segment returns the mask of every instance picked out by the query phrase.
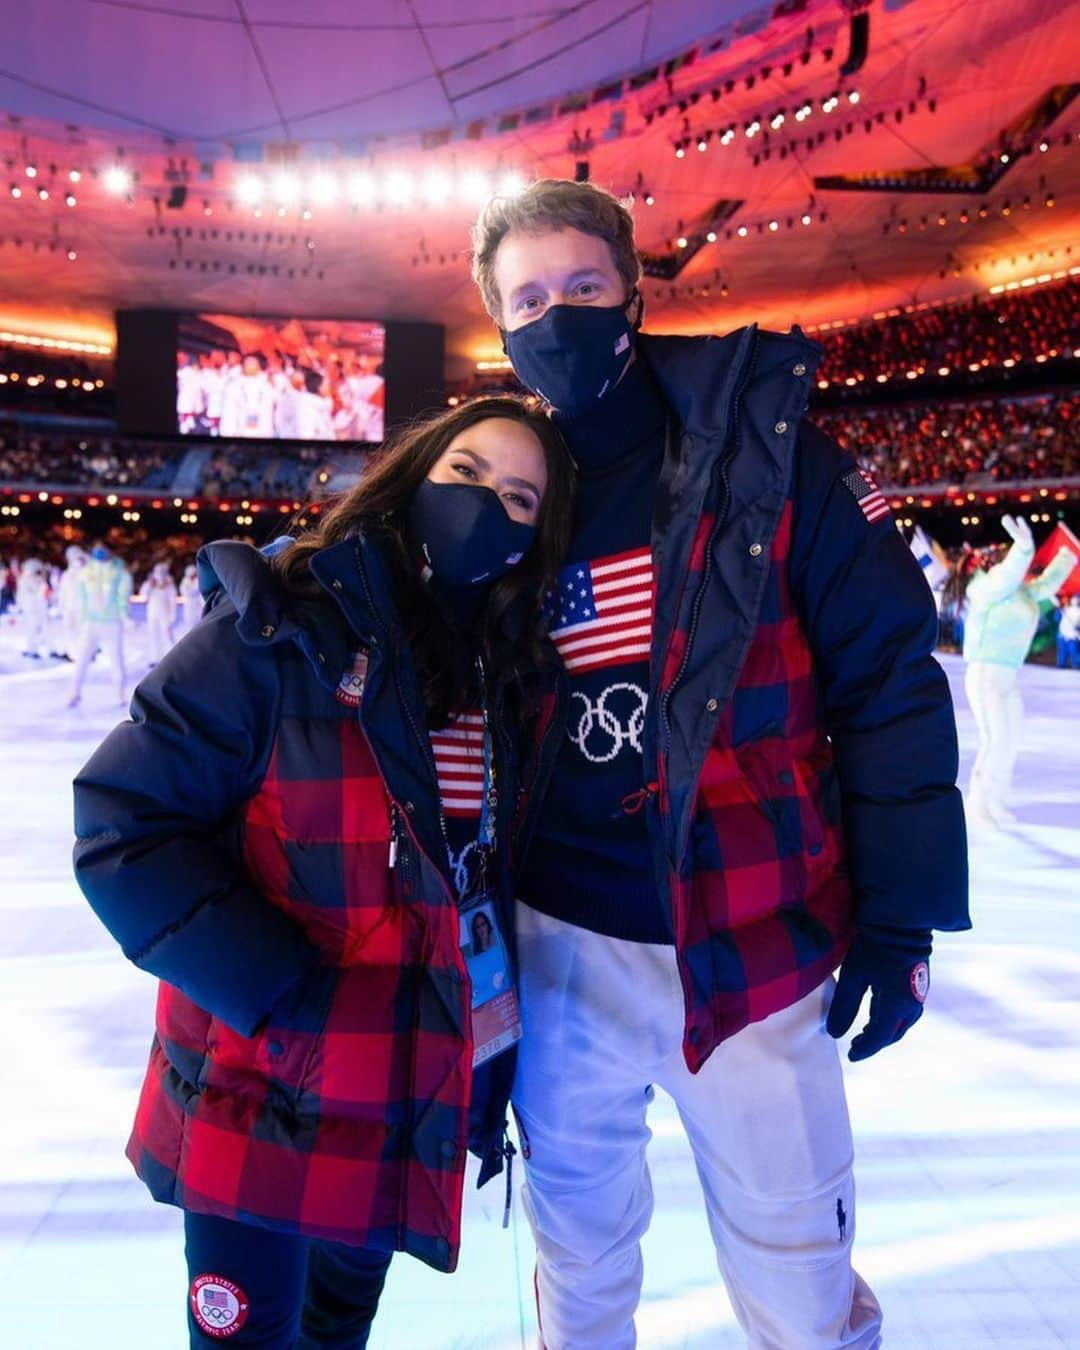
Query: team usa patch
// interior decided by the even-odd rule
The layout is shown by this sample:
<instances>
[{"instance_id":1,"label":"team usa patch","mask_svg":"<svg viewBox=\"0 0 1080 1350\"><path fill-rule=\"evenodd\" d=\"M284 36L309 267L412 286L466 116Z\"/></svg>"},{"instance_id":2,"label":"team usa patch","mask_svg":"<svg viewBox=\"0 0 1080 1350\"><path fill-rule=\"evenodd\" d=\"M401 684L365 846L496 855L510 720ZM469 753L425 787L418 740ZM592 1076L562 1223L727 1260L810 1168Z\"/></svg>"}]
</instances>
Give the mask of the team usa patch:
<instances>
[{"instance_id":1,"label":"team usa patch","mask_svg":"<svg viewBox=\"0 0 1080 1350\"><path fill-rule=\"evenodd\" d=\"M367 653L359 649L353 656L349 666L343 675L335 692L335 699L349 707L360 707L368 663Z\"/></svg>"},{"instance_id":2,"label":"team usa patch","mask_svg":"<svg viewBox=\"0 0 1080 1350\"><path fill-rule=\"evenodd\" d=\"M250 1303L244 1290L230 1280L212 1273L198 1275L191 1283L189 1297L193 1317L200 1330L212 1338L225 1339L237 1334L247 1322L250 1311Z\"/></svg>"},{"instance_id":3,"label":"team usa patch","mask_svg":"<svg viewBox=\"0 0 1080 1350\"><path fill-rule=\"evenodd\" d=\"M924 1003L928 994L930 980L928 962L920 961L912 969L910 973L910 987L912 995L920 1004Z\"/></svg>"},{"instance_id":4,"label":"team usa patch","mask_svg":"<svg viewBox=\"0 0 1080 1350\"><path fill-rule=\"evenodd\" d=\"M867 521L872 524L891 515L891 509L872 476L861 469L855 469L844 476L842 481L855 498Z\"/></svg>"}]
</instances>

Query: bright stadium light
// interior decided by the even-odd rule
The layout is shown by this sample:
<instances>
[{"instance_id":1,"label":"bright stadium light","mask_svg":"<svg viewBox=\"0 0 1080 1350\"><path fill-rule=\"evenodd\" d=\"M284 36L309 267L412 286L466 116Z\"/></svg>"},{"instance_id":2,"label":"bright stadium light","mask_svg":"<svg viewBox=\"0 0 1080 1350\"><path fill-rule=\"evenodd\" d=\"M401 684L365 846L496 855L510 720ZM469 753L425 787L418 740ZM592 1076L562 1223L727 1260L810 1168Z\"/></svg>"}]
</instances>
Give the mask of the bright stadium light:
<instances>
[{"instance_id":1,"label":"bright stadium light","mask_svg":"<svg viewBox=\"0 0 1080 1350\"><path fill-rule=\"evenodd\" d=\"M274 200L280 205L291 205L298 200L300 193L300 183L296 175L284 172L277 175L274 180L272 186Z\"/></svg>"},{"instance_id":2,"label":"bright stadium light","mask_svg":"<svg viewBox=\"0 0 1080 1350\"><path fill-rule=\"evenodd\" d=\"M511 170L502 174L498 181L496 189L497 195L508 197L516 196L523 192L526 186L524 178L515 171Z\"/></svg>"},{"instance_id":3,"label":"bright stadium light","mask_svg":"<svg viewBox=\"0 0 1080 1350\"><path fill-rule=\"evenodd\" d=\"M402 170L394 170L386 178L383 185L383 194L386 201L395 206L407 206L413 198L414 186L411 175Z\"/></svg>"},{"instance_id":4,"label":"bright stadium light","mask_svg":"<svg viewBox=\"0 0 1080 1350\"><path fill-rule=\"evenodd\" d=\"M338 186L335 180L329 173L322 172L314 175L310 183L309 192L312 203L321 206L331 206L336 202L338 195Z\"/></svg>"},{"instance_id":5,"label":"bright stadium light","mask_svg":"<svg viewBox=\"0 0 1080 1350\"><path fill-rule=\"evenodd\" d=\"M441 170L431 170L425 175L422 185L422 194L425 202L432 206L443 206L450 200L453 190L453 184L449 175Z\"/></svg>"},{"instance_id":6,"label":"bright stadium light","mask_svg":"<svg viewBox=\"0 0 1080 1350\"><path fill-rule=\"evenodd\" d=\"M103 179L105 189L112 194L119 196L129 192L132 184L131 173L121 165L113 165L106 170Z\"/></svg>"},{"instance_id":7,"label":"bright stadium light","mask_svg":"<svg viewBox=\"0 0 1080 1350\"><path fill-rule=\"evenodd\" d=\"M348 192L350 201L357 206L371 205L375 195L375 185L373 176L366 172L359 172L350 177Z\"/></svg>"},{"instance_id":8,"label":"bright stadium light","mask_svg":"<svg viewBox=\"0 0 1080 1350\"><path fill-rule=\"evenodd\" d=\"M491 186L487 175L477 170L471 170L464 175L461 184L461 194L468 203L483 203L491 194Z\"/></svg>"},{"instance_id":9,"label":"bright stadium light","mask_svg":"<svg viewBox=\"0 0 1080 1350\"><path fill-rule=\"evenodd\" d=\"M238 200L247 205L254 205L262 199L263 193L263 183L253 175L246 175L238 180L236 187L236 192Z\"/></svg>"}]
</instances>

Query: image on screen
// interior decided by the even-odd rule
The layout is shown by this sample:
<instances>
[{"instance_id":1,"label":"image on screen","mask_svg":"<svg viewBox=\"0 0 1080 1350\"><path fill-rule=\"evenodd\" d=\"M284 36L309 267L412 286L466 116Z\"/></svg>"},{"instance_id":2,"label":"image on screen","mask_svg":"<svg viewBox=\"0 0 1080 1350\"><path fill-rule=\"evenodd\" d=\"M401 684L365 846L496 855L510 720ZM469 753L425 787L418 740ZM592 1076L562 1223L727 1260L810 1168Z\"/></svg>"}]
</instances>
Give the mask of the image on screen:
<instances>
[{"instance_id":1,"label":"image on screen","mask_svg":"<svg viewBox=\"0 0 1080 1350\"><path fill-rule=\"evenodd\" d=\"M382 442L385 421L384 326L376 322L284 319L213 314L183 315L178 328L176 420L180 434L234 438Z\"/></svg>"}]
</instances>

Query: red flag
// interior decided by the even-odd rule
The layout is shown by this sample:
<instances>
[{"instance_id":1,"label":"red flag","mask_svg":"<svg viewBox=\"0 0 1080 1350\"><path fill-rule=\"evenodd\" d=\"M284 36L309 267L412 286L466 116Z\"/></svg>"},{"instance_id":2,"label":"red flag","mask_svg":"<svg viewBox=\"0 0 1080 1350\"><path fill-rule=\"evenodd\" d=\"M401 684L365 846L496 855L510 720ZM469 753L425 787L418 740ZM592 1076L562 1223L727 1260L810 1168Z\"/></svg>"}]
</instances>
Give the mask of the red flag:
<instances>
[{"instance_id":1,"label":"red flag","mask_svg":"<svg viewBox=\"0 0 1080 1350\"><path fill-rule=\"evenodd\" d=\"M1065 548L1071 551L1078 565L1080 562L1080 540L1066 524L1059 523L1038 549L1034 556L1030 574L1041 572L1054 558L1060 549ZM1059 594L1066 597L1080 591L1080 566L1074 566L1073 570L1060 589Z\"/></svg>"}]
</instances>

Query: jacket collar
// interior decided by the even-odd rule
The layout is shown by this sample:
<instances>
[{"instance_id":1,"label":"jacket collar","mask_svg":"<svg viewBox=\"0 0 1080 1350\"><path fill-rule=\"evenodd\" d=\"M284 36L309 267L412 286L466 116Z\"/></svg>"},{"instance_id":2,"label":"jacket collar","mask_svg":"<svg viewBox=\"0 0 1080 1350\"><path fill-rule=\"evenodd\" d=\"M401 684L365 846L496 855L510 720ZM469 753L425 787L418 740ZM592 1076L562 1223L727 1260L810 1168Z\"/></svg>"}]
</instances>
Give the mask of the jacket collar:
<instances>
[{"instance_id":1,"label":"jacket collar","mask_svg":"<svg viewBox=\"0 0 1080 1350\"><path fill-rule=\"evenodd\" d=\"M212 603L226 597L237 609L236 629L242 640L253 647L292 642L299 646L312 664L322 684L334 689L349 666L358 642L370 648L387 639L394 625L385 560L375 540L353 537L319 552L312 558L312 571L327 596L311 599L291 595L270 563L270 558L250 544L237 541L220 541L203 546L197 558L200 591Z\"/></svg>"},{"instance_id":2,"label":"jacket collar","mask_svg":"<svg viewBox=\"0 0 1080 1350\"><path fill-rule=\"evenodd\" d=\"M639 350L660 386L666 402L675 414L683 430L693 436L709 437L723 431L723 406L726 381L733 368L748 360L752 351L758 350L757 370L762 376L781 364L790 369L801 362L811 374L822 361L822 348L804 335L796 324L787 335L759 329L756 323L722 336L685 337L639 334Z\"/></svg>"}]
</instances>

